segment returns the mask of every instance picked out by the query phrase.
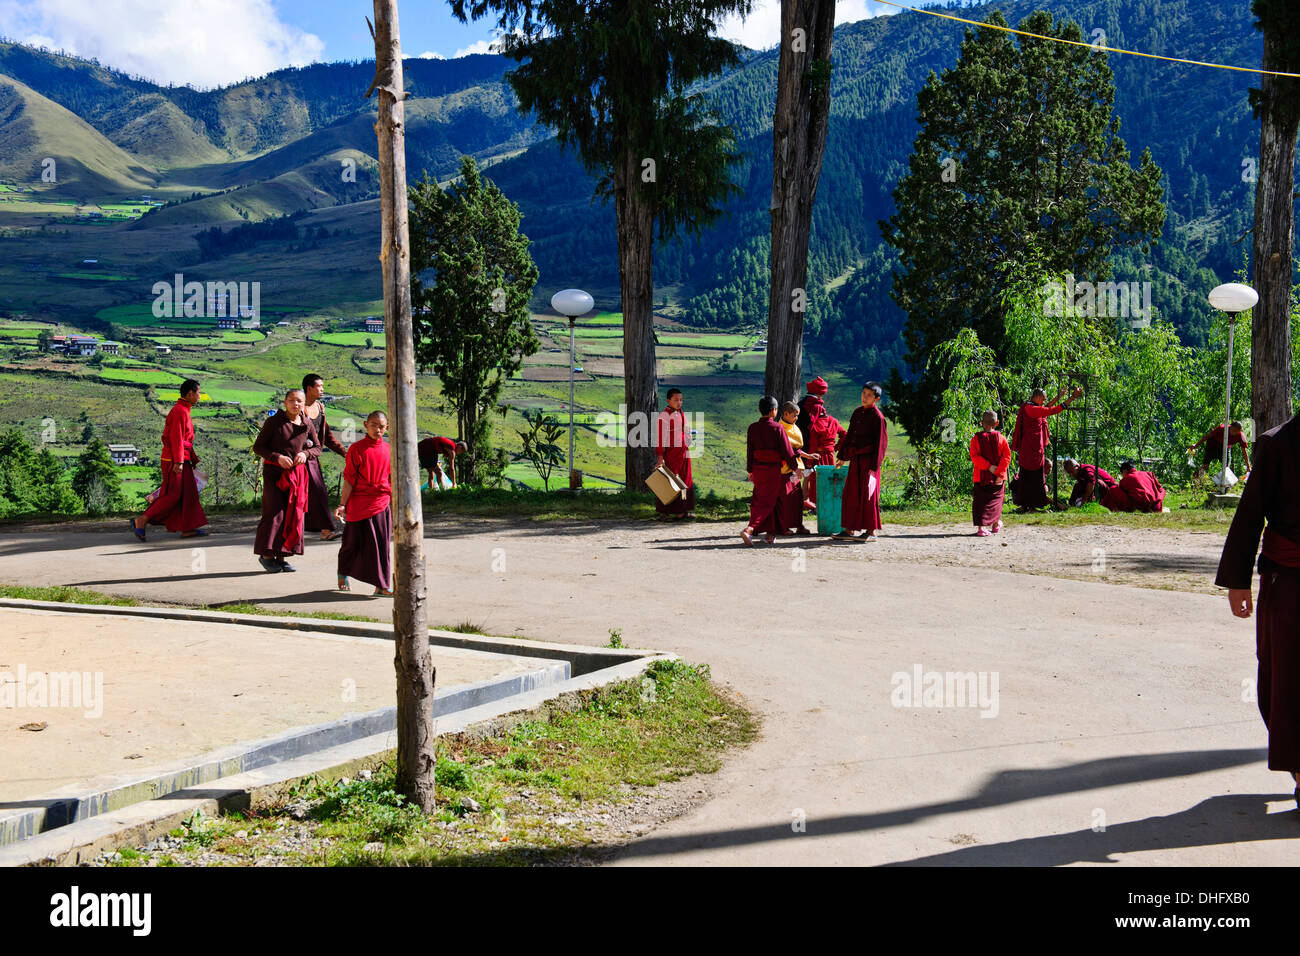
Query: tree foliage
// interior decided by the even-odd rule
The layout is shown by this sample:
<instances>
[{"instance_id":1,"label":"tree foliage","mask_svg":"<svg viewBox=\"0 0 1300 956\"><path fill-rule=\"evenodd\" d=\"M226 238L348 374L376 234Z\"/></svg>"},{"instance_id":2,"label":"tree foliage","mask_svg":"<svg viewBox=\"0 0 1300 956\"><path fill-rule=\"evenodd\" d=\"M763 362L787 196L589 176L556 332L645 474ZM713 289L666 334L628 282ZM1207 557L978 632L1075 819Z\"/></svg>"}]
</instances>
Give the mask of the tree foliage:
<instances>
[{"instance_id":1,"label":"tree foliage","mask_svg":"<svg viewBox=\"0 0 1300 956\"><path fill-rule=\"evenodd\" d=\"M540 345L529 321L529 304L539 273L528 252L529 238L520 233L520 210L489 180L483 179L473 158L464 157L460 180L444 190L426 177L410 192L413 205L410 221L413 319L418 363L439 375L446 400L457 410L458 437L470 445L461 481L475 483L487 477L485 466L499 458L490 453L491 412L497 409L502 385Z\"/></svg>"}]
</instances>

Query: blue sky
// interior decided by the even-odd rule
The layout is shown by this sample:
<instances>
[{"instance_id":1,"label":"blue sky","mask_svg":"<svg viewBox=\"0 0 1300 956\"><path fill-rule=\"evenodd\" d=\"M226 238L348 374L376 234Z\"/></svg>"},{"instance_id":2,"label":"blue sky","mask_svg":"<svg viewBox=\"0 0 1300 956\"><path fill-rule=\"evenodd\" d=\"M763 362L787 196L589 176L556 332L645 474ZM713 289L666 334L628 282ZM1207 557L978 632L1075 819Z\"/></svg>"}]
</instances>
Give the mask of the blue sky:
<instances>
[{"instance_id":1,"label":"blue sky","mask_svg":"<svg viewBox=\"0 0 1300 956\"><path fill-rule=\"evenodd\" d=\"M0 0L0 36L99 60L102 64L163 83L209 88L259 76L284 66L373 57L373 46L364 18L374 10L370 0ZM447 0L399 0L399 21L404 55L452 57L469 52L484 52L494 36L490 19L463 26L451 16ZM723 34L757 49L773 45L779 22L779 0L755 0L755 13L745 20L726 23ZM897 11L872 0L837 0L837 23L849 22Z\"/></svg>"}]
</instances>

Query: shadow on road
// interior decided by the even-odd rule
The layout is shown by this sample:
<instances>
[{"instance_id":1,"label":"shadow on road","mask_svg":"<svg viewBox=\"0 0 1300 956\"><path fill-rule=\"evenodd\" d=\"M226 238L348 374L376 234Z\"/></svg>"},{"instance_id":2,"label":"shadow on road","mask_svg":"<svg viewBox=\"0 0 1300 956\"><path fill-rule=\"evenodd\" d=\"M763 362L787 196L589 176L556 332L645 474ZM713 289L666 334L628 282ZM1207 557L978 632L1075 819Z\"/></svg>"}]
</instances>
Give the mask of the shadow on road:
<instances>
[{"instance_id":1,"label":"shadow on road","mask_svg":"<svg viewBox=\"0 0 1300 956\"><path fill-rule=\"evenodd\" d=\"M991 778L979 792L968 798L873 813L807 819L805 833L795 833L788 821L759 827L641 839L617 850L612 859L646 857L783 840L869 832L907 825L932 817L997 807L1035 799L1183 776L1259 762L1266 757L1263 749L1204 750L1107 758L1058 768L1002 771ZM1037 837L986 847L976 846L911 862L1044 865L1106 858L1106 853L1239 842L1243 840L1300 838L1295 814L1265 814L1266 795L1233 795L1210 798L1193 808L1168 817L1115 825L1102 834L1088 829L1067 835Z\"/></svg>"}]
</instances>

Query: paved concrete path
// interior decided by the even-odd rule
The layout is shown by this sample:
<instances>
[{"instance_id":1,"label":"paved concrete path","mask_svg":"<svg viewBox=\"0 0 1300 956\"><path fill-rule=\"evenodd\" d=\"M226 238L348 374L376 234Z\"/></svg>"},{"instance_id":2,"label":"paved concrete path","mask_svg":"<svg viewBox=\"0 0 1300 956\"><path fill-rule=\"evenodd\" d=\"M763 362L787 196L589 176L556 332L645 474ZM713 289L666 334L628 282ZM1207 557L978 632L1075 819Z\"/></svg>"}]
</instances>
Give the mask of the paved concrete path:
<instances>
[{"instance_id":1,"label":"paved concrete path","mask_svg":"<svg viewBox=\"0 0 1300 956\"><path fill-rule=\"evenodd\" d=\"M626 646L649 646L712 665L715 678L732 686L764 719L762 739L704 782L711 800L620 853L620 863L765 864L1063 864L1086 863L1271 865L1293 863L1300 848L1300 827L1285 777L1264 767L1265 732L1248 690L1255 673L1253 623L1230 618L1223 597L1080 580L920 563L909 545L918 538L969 548L964 527L895 529L877 545L838 545L810 538L743 550L730 526L519 522L435 518L429 533L431 624L473 623L491 633L603 645L617 627ZM140 546L126 534L45 532L0 537L0 581L72 584L141 597L210 603L253 600L270 607L386 615L383 599L332 592L334 545L312 542L295 575L265 575L253 561L249 529L194 542L167 537ZM931 672L976 675L974 700L926 698ZM1210 565L1219 541L1206 538L1191 560ZM1079 529L1076 554L1090 555L1097 529ZM922 677L914 698L906 694L918 669Z\"/></svg>"}]
</instances>

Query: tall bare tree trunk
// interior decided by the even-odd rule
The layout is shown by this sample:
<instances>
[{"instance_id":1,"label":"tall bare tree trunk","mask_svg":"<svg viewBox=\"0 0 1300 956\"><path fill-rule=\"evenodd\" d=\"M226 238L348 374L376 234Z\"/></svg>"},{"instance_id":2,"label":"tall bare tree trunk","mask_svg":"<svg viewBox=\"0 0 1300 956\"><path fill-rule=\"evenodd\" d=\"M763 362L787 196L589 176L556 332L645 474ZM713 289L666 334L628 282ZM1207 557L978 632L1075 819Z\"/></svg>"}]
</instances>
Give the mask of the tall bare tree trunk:
<instances>
[{"instance_id":1,"label":"tall bare tree trunk","mask_svg":"<svg viewBox=\"0 0 1300 956\"><path fill-rule=\"evenodd\" d=\"M615 199L621 296L623 314L625 397L628 415L625 479L629 490L642 488L655 463L652 432L657 402L657 384L653 322L653 289L652 274L654 231L654 209L638 188L637 176L642 175L641 157L628 152L615 178ZM639 421L645 423L639 428L632 427Z\"/></svg>"},{"instance_id":2,"label":"tall bare tree trunk","mask_svg":"<svg viewBox=\"0 0 1300 956\"><path fill-rule=\"evenodd\" d=\"M1294 209L1296 140L1300 121L1300 80L1266 75L1262 78L1260 112L1262 128L1256 196L1253 250L1254 286L1260 297L1253 313L1251 362L1252 410L1256 436L1282 423L1292 416L1290 309L1294 250ZM1292 72L1297 65L1284 63L1280 31L1269 29L1264 34L1263 69Z\"/></svg>"},{"instance_id":3,"label":"tall bare tree trunk","mask_svg":"<svg viewBox=\"0 0 1300 956\"><path fill-rule=\"evenodd\" d=\"M397 790L427 813L435 807L435 766L433 698L436 674L430 654L427 622L422 513L416 418L416 375L411 308L407 194L404 146L404 89L396 0L374 0L376 73L370 92L378 89L378 119L376 126L381 184L382 242L379 258L382 266L386 332L386 384L391 426L394 558L394 627L397 704Z\"/></svg>"},{"instance_id":4,"label":"tall bare tree trunk","mask_svg":"<svg viewBox=\"0 0 1300 956\"><path fill-rule=\"evenodd\" d=\"M802 379L802 336L807 297L806 285L811 219L823 160L830 102L830 62L836 0L781 0L781 44L778 68L778 91L773 123L773 187L771 205L770 291L765 383L767 393L780 401L797 400Z\"/></svg>"}]
</instances>

